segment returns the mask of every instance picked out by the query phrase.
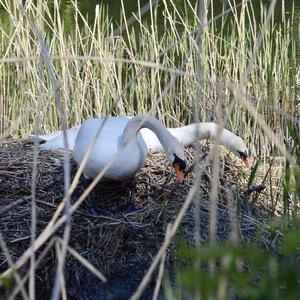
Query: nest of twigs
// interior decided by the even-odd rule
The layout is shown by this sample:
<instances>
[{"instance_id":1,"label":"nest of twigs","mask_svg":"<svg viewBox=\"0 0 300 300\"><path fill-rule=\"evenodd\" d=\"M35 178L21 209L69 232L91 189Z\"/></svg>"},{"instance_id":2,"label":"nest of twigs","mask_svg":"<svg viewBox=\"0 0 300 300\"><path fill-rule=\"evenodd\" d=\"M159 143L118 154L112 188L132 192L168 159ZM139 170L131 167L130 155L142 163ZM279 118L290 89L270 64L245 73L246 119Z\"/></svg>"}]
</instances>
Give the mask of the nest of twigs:
<instances>
[{"instance_id":1,"label":"nest of twigs","mask_svg":"<svg viewBox=\"0 0 300 300\"><path fill-rule=\"evenodd\" d=\"M149 266L164 238L167 224L174 220L194 182L193 170L188 174L184 185L179 185L176 181L172 167L167 165L165 155L159 152L149 154L144 166L136 176L137 182L135 197L137 211L126 214L116 212L104 217L92 216L84 202L72 216L72 229L69 245L103 273L108 279L107 283L102 283L71 255L66 256L65 277L68 295L73 299L82 299L89 296L99 299L126 299L133 292ZM14 141L2 142L0 149L0 229L13 260L17 260L30 245L31 227L32 174L34 157L33 140ZM216 240L221 241L228 239L232 230L232 224L238 224L240 238L247 242L255 238L257 230L268 216L268 212L260 205L264 200L263 192L257 197L254 206L251 202L251 195L247 189L249 171L243 169L238 160L221 150L220 161L220 170L216 220ZM41 151L38 156L35 193L36 197L37 227L37 236L45 228L63 197L64 193L63 157L61 153ZM198 231L202 241L208 239L210 203L212 184L212 164L211 161L199 181L198 206L193 204L186 214L181 226L180 237L190 244L195 244L195 224L199 225ZM101 181L93 192L93 196L98 206L114 211L117 206L126 203L130 192L125 183ZM54 245L40 262L36 272L37 282L43 288L36 290L40 297L48 297L52 287L57 264L56 252ZM173 242L167 256L166 265L171 270L174 259L172 246L177 242ZM5 256L0 250L0 273L9 268ZM189 167L193 162L193 149L186 149ZM202 147L200 162L204 160L208 151L208 146ZM75 163L71 158L72 173L73 177L77 168ZM81 193L83 188L80 182L75 194ZM55 232L57 236L62 236L64 227ZM195 207L199 207L197 222L195 222ZM145 300L151 293L151 286L145 293ZM22 272L27 272L29 263L22 268ZM37 251L37 257L42 250ZM237 202L239 207L237 212Z\"/></svg>"}]
</instances>

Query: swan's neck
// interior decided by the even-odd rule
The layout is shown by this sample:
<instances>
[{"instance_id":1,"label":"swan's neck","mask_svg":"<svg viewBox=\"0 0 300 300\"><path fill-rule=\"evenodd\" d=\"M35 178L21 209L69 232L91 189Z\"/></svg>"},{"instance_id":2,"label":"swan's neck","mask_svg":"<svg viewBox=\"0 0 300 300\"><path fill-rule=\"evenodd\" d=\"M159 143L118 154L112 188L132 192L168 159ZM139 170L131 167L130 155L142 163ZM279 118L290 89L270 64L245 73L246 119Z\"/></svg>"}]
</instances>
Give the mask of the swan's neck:
<instances>
[{"instance_id":1,"label":"swan's neck","mask_svg":"<svg viewBox=\"0 0 300 300\"><path fill-rule=\"evenodd\" d=\"M218 134L220 134L219 139L220 144L225 146L230 149L233 141L237 136L231 132L225 129L221 130L221 135L218 131L219 125L215 123L209 122L204 122L202 123L198 123L178 128L170 128L169 131L177 138L179 142L185 146L190 145L197 141L206 139L215 140L218 138Z\"/></svg>"},{"instance_id":2,"label":"swan's neck","mask_svg":"<svg viewBox=\"0 0 300 300\"><path fill-rule=\"evenodd\" d=\"M133 139L136 139L136 136L139 130L143 128L147 128L154 132L163 147L170 161L175 157L169 153L170 149L173 149L180 145L177 139L167 130L162 123L155 118L150 116L145 117L144 115L138 115L130 120L126 126L123 133L123 143L125 144L129 142Z\"/></svg>"}]
</instances>

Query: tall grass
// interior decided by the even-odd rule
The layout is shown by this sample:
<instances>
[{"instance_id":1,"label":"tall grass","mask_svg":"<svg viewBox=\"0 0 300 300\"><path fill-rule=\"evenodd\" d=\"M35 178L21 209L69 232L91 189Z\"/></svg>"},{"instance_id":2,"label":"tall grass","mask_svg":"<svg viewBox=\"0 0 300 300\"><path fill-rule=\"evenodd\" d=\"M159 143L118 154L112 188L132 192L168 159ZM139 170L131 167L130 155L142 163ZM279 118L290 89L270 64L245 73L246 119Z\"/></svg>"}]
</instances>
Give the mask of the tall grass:
<instances>
[{"instance_id":1,"label":"tall grass","mask_svg":"<svg viewBox=\"0 0 300 300\"><path fill-rule=\"evenodd\" d=\"M124 29L122 34L115 35L116 30L103 7L97 7L94 24L90 25L75 7L74 28L66 36L62 19L57 1L54 1L54 14L43 1L36 7L32 2L28 10L37 27L43 29L47 44L53 57L62 95L64 109L68 120L68 125L72 126L91 116L111 114L111 106L115 100L119 99L112 113L130 115L147 111L156 98L160 96L164 87L169 83L172 74L178 72L178 68L187 53L191 53L188 62L173 86L155 108L155 114L169 126L177 126L191 122L193 118L193 105L196 95L196 50L193 29L197 23L197 12L187 5L184 12L179 12L173 2L164 2L164 31L160 31L157 8L151 9L151 21L147 23L137 15L136 27ZM232 104L233 110L228 114L227 127L241 134L253 146L252 150L260 154L271 154L274 149L274 143L268 140L253 118L240 106L232 91L241 81L241 77L252 55L252 50L265 18L266 9L261 6L261 17L258 22L250 2L241 7L238 11L234 9L231 17L225 20L225 16L211 22L206 30L203 45L203 81L200 87L204 96L199 105L199 121L215 120L215 107L222 105L225 115ZM14 136L21 136L33 131L35 116L33 108L38 99L43 98L41 105L41 132L48 132L58 128L59 124L53 93L51 92L49 75L45 73L46 84L43 86L44 98L37 89L39 78L38 67L41 63L39 56L39 46L27 24L15 6L14 2L1 0L1 4L9 14L11 22L1 29L1 58L0 70L2 85L0 97L1 117L1 132L19 122L17 128L12 132ZM299 79L299 66L296 62L296 42L294 34L296 21L294 10L287 19L283 10L281 23L271 22L268 26L259 52L250 69L248 78L242 88L242 93L256 108L258 113L262 113L268 124L282 141L288 135L284 125L286 115L296 121L299 117L296 92ZM144 62L153 62L152 66Z\"/></svg>"},{"instance_id":2,"label":"tall grass","mask_svg":"<svg viewBox=\"0 0 300 300\"><path fill-rule=\"evenodd\" d=\"M112 24L104 7L97 6L94 22L91 26L72 1L75 12L73 29L66 35L58 1L54 1L53 11L43 2L39 1L37 6L29 0L26 4L26 19L14 1L0 0L11 21L1 28L0 61L1 90L0 95L0 134L4 135L23 136L33 131L38 122L43 133L63 127L57 106L52 73L43 65L48 63L34 28L44 34L45 42L53 61L60 93L62 107L68 126L72 126L89 117L101 115L138 114L151 110L168 126L177 126L190 123L194 120L211 121L218 117L232 130L242 135L251 147L251 153L267 156L276 153L276 145L285 143L287 148L292 149L285 158L285 176L281 179L284 184L282 197L283 213L282 230L293 229L282 242L284 260L280 261L269 255L261 255L259 247L246 248L236 243L232 245L210 245L188 250L181 255L184 261L196 259L195 268L180 268L176 284L178 295L166 288L167 298L180 298L186 293L193 298L217 298L224 299L228 296L225 291L232 290L233 297L264 297L267 285L271 284L271 294L275 299L280 294L282 285L297 285L297 281L287 281L279 276L282 267L286 277L299 268L284 270L287 256L297 254L298 241L299 159L299 94L300 70L296 57L296 40L294 34L299 17L292 10L290 17L286 19L283 6L282 23L269 22L265 7L261 6L261 18L257 19L249 0L237 9L234 1L228 1L232 12L216 18L211 9L210 21L204 28L200 39L195 29L199 24L197 10L187 1L184 11L179 11L173 1L163 1L164 31L160 30L159 11L155 8L150 8L150 22L145 22L141 15L137 13L135 27L128 27L123 4L121 28ZM154 269L160 263L162 269L168 248L176 233L185 214L194 200L203 171L211 157L219 158L210 152L200 170L196 171L195 181L173 224L168 227L164 241L143 281L132 299L137 299L149 280ZM66 215L59 216L65 203L63 199L45 230L36 238L32 234L32 245L6 273L10 273L24 264L32 254L32 271L34 275L34 251L42 246L71 215L102 176L101 172L73 206L67 203ZM68 249L68 237L56 244L59 260L53 299L58 299L60 290L65 291L63 272L65 253ZM218 195L218 166L215 158L211 195L216 209ZM242 273L240 266L242 259L249 263L251 271ZM207 279L207 272L196 269L201 265L208 265L213 271ZM254 113L242 105L242 99L255 107ZM252 284L261 273L261 285L255 285L252 289ZM79 179L77 174L69 190L73 191ZM31 295L34 299L34 281L31 277ZM211 207L211 226L216 218ZM67 183L65 193L65 200L70 196ZM270 139L267 128L279 142ZM211 228L210 238L214 237L214 227ZM262 36L261 47L255 47ZM291 289L290 297L294 297L295 289ZM159 275L159 283L163 280L161 271ZM32 195L36 194L33 182ZM219 260L221 272L215 272L219 266ZM88 262L84 262L95 273ZM250 287L248 291L242 289Z\"/></svg>"}]
</instances>

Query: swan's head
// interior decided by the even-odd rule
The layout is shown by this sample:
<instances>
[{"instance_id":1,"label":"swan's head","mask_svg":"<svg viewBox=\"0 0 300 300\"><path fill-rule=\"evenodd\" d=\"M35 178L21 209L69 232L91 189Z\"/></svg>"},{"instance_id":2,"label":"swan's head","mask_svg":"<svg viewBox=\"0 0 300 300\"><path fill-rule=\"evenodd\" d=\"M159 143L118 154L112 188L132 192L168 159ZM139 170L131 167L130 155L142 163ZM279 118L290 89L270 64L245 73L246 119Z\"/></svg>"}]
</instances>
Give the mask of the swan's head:
<instances>
[{"instance_id":1,"label":"swan's head","mask_svg":"<svg viewBox=\"0 0 300 300\"><path fill-rule=\"evenodd\" d=\"M248 155L248 153L246 145L244 141L241 137L235 136L228 145L229 150L238 157L242 159L248 169L252 168L253 163L252 162Z\"/></svg>"},{"instance_id":2,"label":"swan's head","mask_svg":"<svg viewBox=\"0 0 300 300\"><path fill-rule=\"evenodd\" d=\"M173 139L168 141L168 146L164 147L165 152L168 159L173 166L175 170L178 182L183 183L184 179L184 174L186 167L185 159L184 148L178 141L175 137L173 141Z\"/></svg>"}]
</instances>

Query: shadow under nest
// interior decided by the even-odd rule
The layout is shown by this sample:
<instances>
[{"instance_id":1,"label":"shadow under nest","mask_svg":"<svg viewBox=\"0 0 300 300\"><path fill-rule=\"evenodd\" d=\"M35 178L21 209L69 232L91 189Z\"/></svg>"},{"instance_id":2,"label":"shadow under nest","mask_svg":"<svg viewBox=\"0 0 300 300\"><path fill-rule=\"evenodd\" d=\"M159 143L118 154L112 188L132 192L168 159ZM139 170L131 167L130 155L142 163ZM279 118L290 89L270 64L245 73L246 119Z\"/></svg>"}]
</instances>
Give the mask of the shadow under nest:
<instances>
[{"instance_id":1,"label":"shadow under nest","mask_svg":"<svg viewBox=\"0 0 300 300\"><path fill-rule=\"evenodd\" d=\"M127 299L134 292L152 261L164 239L167 224L173 222L185 199L194 181L193 171L189 173L183 185L177 183L172 167L167 165L165 155L159 152L149 154L144 166L137 175L137 186L135 200L137 211L125 215L117 213L104 217L89 216L86 204L82 204L72 217L72 229L69 245L84 257L107 277L108 283L102 283L71 255L67 255L65 269L65 278L68 296L74 299ZM31 223L31 194L33 159L33 140L16 141L8 140L1 143L0 151L0 228L13 260L17 260L30 245ZM216 228L216 240L225 241L230 235L232 222L238 223L240 239L249 243L255 238L257 229L268 217L268 211L258 204L251 206L249 196L246 192L248 176L232 157L223 150L220 160L220 184L218 198ZM45 228L63 197L64 191L63 158L61 153L41 151L38 155L36 189L37 235ZM129 195L129 188L124 183L101 181L92 193L98 206L114 210L115 206L127 202ZM208 238L212 169L211 161L199 184L199 202L200 238L203 242ZM53 284L57 263L55 246L48 253L41 261L36 271L37 293L37 297L49 297ZM195 220L195 208L192 204L182 221L179 236L190 244L194 244ZM174 272L173 265L177 258L175 254L176 238L169 248L166 260L166 268L170 273ZM151 298L156 276L153 276L153 280L144 293L143 299ZM5 256L0 249L0 273L8 268ZM189 167L193 161L193 149L189 147L186 151ZM201 162L208 153L208 147L204 146L201 151ZM71 158L72 176L76 173L76 164ZM21 269L21 274L28 273L29 263ZM63 235L63 226L56 233L57 237ZM77 192L82 191L82 182L80 182ZM237 215L237 200L241 204ZM0 296L8 291L0 290ZM37 257L42 250L37 251Z\"/></svg>"}]
</instances>

